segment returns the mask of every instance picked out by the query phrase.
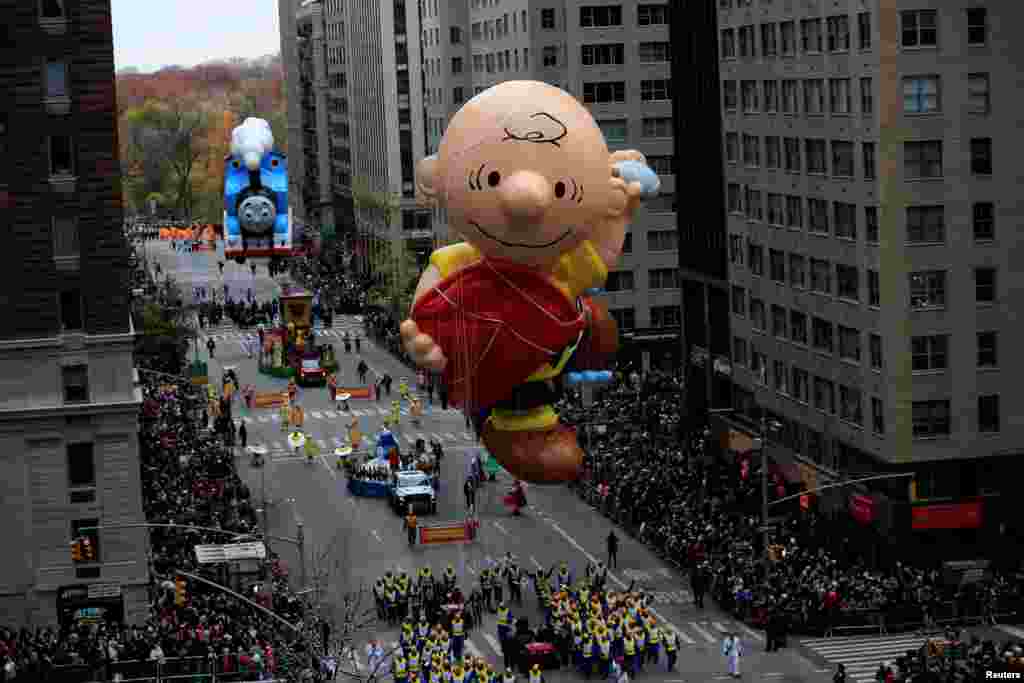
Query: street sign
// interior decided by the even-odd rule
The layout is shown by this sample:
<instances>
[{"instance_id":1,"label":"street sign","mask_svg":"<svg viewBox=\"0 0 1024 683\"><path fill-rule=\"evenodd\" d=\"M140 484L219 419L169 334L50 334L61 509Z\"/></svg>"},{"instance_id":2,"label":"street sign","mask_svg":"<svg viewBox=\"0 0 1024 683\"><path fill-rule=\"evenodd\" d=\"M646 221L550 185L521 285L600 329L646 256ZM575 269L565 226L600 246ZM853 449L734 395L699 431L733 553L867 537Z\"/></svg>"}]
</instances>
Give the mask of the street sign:
<instances>
[{"instance_id":1,"label":"street sign","mask_svg":"<svg viewBox=\"0 0 1024 683\"><path fill-rule=\"evenodd\" d=\"M197 561L201 564L211 564L252 559L262 560L266 558L266 548L263 542L248 542L222 545L199 545L195 546Z\"/></svg>"}]
</instances>

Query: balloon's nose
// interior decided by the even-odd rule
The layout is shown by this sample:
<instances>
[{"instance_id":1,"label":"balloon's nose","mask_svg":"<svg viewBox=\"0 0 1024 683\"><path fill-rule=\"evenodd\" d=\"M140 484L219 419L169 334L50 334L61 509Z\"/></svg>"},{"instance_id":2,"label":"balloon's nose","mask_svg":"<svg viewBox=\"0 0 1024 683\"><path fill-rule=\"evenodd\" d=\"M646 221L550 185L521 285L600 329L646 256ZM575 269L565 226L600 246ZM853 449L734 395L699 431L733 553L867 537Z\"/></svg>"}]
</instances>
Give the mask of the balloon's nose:
<instances>
[{"instance_id":1,"label":"balloon's nose","mask_svg":"<svg viewBox=\"0 0 1024 683\"><path fill-rule=\"evenodd\" d=\"M253 171L260 169L261 155L257 152L247 152L244 156L245 164L248 170Z\"/></svg>"},{"instance_id":2,"label":"balloon's nose","mask_svg":"<svg viewBox=\"0 0 1024 683\"><path fill-rule=\"evenodd\" d=\"M546 178L536 173L524 170L515 173L508 177L501 180L499 191L502 207L512 218L535 220L544 214L552 202L552 192L550 184Z\"/></svg>"}]
</instances>

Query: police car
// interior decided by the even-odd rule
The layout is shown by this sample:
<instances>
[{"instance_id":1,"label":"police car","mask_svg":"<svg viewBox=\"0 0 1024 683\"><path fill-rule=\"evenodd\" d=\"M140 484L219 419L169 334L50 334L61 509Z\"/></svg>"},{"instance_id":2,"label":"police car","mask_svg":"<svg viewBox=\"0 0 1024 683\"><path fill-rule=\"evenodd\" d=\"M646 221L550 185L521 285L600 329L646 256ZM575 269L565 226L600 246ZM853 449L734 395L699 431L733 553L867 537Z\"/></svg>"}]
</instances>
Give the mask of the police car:
<instances>
[{"instance_id":1,"label":"police car","mask_svg":"<svg viewBox=\"0 0 1024 683\"><path fill-rule=\"evenodd\" d=\"M417 470L407 470L398 472L394 475L388 489L389 501L396 513L400 515L406 514L410 505L414 506L414 510L436 514L437 510L437 499L432 478L424 472Z\"/></svg>"}]
</instances>

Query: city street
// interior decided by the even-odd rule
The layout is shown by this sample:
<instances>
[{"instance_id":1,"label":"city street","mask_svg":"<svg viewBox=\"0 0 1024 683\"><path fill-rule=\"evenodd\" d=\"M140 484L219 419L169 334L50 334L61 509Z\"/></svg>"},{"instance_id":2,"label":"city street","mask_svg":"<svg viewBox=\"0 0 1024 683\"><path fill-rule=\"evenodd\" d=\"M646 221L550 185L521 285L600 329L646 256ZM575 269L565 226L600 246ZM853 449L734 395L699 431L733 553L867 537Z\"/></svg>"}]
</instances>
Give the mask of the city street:
<instances>
[{"instance_id":1,"label":"city street","mask_svg":"<svg viewBox=\"0 0 1024 683\"><path fill-rule=\"evenodd\" d=\"M529 507L521 517L512 517L500 501L512 483L503 473L496 482L486 484L476 499L482 529L475 543L408 548L401 520L383 500L355 498L346 489L344 475L336 469L331 451L345 439L349 416L330 407L326 388L300 388L299 400L306 413L306 433L322 445L322 455L313 462L288 453L276 408L249 411L236 402L235 421L246 424L249 444L265 444L272 453L265 468L253 468L239 448L238 467L257 501L268 499L270 533L294 538L299 520L303 524L308 558L329 547L331 558L348 565L350 587L368 586L388 569L404 568L411 573L428 564L436 574L452 562L467 589L481 569L510 551L525 569L547 568L566 559L574 572L582 572L588 561L605 560L605 540L614 525L564 488L528 487ZM766 655L761 634L719 612L709 599L705 610L696 610L686 579L643 546L617 529L620 538L619 567L608 574L612 589L624 589L634 580L653 595L658 619L680 635L681 649L677 672L649 671L642 676L671 682L726 679L720 644L725 633L734 629L746 644L745 668L761 680L807 682L828 679L822 658L812 662L790 650ZM461 520L465 510L462 488L470 454L478 447L460 412L442 411L437 404L427 407L420 427L414 427L405 414L397 431L406 449L418 438L440 438L447 454L442 468L437 520ZM236 366L242 384L254 384L258 391L284 390L287 382L260 375L240 343L242 334L225 325L205 332L218 340L209 375L218 381L224 366ZM197 281L220 287L215 254L202 252L182 257L171 252L165 243L152 243L147 251L177 278L185 291ZM335 316L335 329L324 333L334 339L339 361L339 388L354 381L356 354L346 355L339 341L344 329L354 333L362 325L352 316ZM375 374L388 373L397 381L413 374L377 345L364 341L361 355ZM351 406L368 438L380 428L388 407L387 396L380 402L351 400ZM467 647L500 664L495 617L489 617L484 628L471 632ZM262 298L270 296L276 286L261 263L254 281L246 266L226 265L227 283L235 266ZM292 546L276 543L273 547L286 561L298 581L299 562ZM533 596L528 593L523 615L535 623L540 615ZM375 635L389 642L397 639L397 629L366 632L364 641ZM208 360L204 339L200 339L200 359ZM565 671L547 674L552 680L571 676ZM331 586L329 592L344 590L344 586ZM427 524L435 519L426 515L420 519ZM873 653L866 661L877 663Z\"/></svg>"}]
</instances>

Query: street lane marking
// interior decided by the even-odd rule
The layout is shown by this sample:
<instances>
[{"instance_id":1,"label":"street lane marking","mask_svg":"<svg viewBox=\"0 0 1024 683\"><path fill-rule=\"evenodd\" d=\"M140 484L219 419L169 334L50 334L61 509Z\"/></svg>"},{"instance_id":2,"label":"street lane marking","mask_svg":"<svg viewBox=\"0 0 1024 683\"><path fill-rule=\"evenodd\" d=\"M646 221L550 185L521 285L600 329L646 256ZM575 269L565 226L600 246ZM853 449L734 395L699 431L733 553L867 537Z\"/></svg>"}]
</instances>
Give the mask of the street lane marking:
<instances>
[{"instance_id":1,"label":"street lane marking","mask_svg":"<svg viewBox=\"0 0 1024 683\"><path fill-rule=\"evenodd\" d=\"M502 654L500 645L495 637L489 633L483 633L483 637L490 647L498 654Z\"/></svg>"},{"instance_id":2,"label":"street lane marking","mask_svg":"<svg viewBox=\"0 0 1024 683\"><path fill-rule=\"evenodd\" d=\"M381 407L377 407L377 410L380 416L385 417L390 416L391 412Z\"/></svg>"},{"instance_id":3,"label":"street lane marking","mask_svg":"<svg viewBox=\"0 0 1024 683\"><path fill-rule=\"evenodd\" d=\"M673 626L672 631L679 636L679 639L683 642L689 644L695 644L695 640L687 634L679 629Z\"/></svg>"},{"instance_id":4,"label":"street lane marking","mask_svg":"<svg viewBox=\"0 0 1024 683\"><path fill-rule=\"evenodd\" d=\"M476 441L476 435L470 432L463 432L463 437L468 441Z\"/></svg>"},{"instance_id":5,"label":"street lane marking","mask_svg":"<svg viewBox=\"0 0 1024 683\"><path fill-rule=\"evenodd\" d=\"M443 440L440 434L438 433L430 433L429 435L431 439L439 442Z\"/></svg>"},{"instance_id":6,"label":"street lane marking","mask_svg":"<svg viewBox=\"0 0 1024 683\"><path fill-rule=\"evenodd\" d=\"M712 624L714 628L723 634L728 634L729 630L725 625L715 620Z\"/></svg>"},{"instance_id":7,"label":"street lane marking","mask_svg":"<svg viewBox=\"0 0 1024 683\"><path fill-rule=\"evenodd\" d=\"M705 639L708 643L712 643L716 642L716 638L709 632L704 629L696 622L690 622L691 628Z\"/></svg>"},{"instance_id":8,"label":"street lane marking","mask_svg":"<svg viewBox=\"0 0 1024 683\"><path fill-rule=\"evenodd\" d=\"M739 624L739 628L748 635L755 640L759 640L763 641L765 639L763 634L755 631L743 624Z\"/></svg>"},{"instance_id":9,"label":"street lane marking","mask_svg":"<svg viewBox=\"0 0 1024 683\"><path fill-rule=\"evenodd\" d=\"M542 570L544 569L540 562L533 556L531 556L530 559L536 568L538 570Z\"/></svg>"},{"instance_id":10,"label":"street lane marking","mask_svg":"<svg viewBox=\"0 0 1024 683\"><path fill-rule=\"evenodd\" d=\"M262 416L258 416L257 419L260 423L265 424L269 423L271 421L270 417L263 415Z\"/></svg>"},{"instance_id":11,"label":"street lane marking","mask_svg":"<svg viewBox=\"0 0 1024 683\"><path fill-rule=\"evenodd\" d=\"M324 414L318 411L310 411L310 413L314 419L324 419Z\"/></svg>"},{"instance_id":12,"label":"street lane marking","mask_svg":"<svg viewBox=\"0 0 1024 683\"><path fill-rule=\"evenodd\" d=\"M498 522L496 520L495 522L493 522L494 526L500 531L507 536L511 534Z\"/></svg>"},{"instance_id":13,"label":"street lane marking","mask_svg":"<svg viewBox=\"0 0 1024 683\"><path fill-rule=\"evenodd\" d=\"M377 540L377 542L381 543L383 542L381 537L376 529L371 530L371 532L372 536Z\"/></svg>"},{"instance_id":14,"label":"street lane marking","mask_svg":"<svg viewBox=\"0 0 1024 683\"><path fill-rule=\"evenodd\" d=\"M470 638L466 637L464 643L465 641L465 647L468 653L474 657L482 658L484 656L482 652L477 648Z\"/></svg>"},{"instance_id":15,"label":"street lane marking","mask_svg":"<svg viewBox=\"0 0 1024 683\"><path fill-rule=\"evenodd\" d=\"M455 434L451 432L448 432L444 433L446 440L454 441L458 439L457 438Z\"/></svg>"}]
</instances>

